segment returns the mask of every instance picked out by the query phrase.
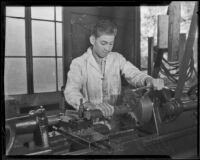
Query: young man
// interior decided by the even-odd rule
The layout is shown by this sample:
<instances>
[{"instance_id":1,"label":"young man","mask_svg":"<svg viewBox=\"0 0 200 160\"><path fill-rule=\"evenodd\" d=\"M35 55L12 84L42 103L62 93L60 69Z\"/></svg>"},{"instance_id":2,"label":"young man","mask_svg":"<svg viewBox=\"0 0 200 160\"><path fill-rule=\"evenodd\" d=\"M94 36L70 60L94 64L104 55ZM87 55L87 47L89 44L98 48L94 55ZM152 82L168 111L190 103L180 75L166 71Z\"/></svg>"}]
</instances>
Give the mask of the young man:
<instances>
[{"instance_id":1,"label":"young man","mask_svg":"<svg viewBox=\"0 0 200 160\"><path fill-rule=\"evenodd\" d=\"M91 34L90 38L90 42L92 46L88 48L86 52L80 57L76 58L72 61L68 75L66 86L64 93L66 101L76 109L79 110L80 100L82 98L85 109L100 109L105 117L108 117L112 115L114 111L114 106L118 98L121 93L121 79L120 74L122 74L130 84L136 87L141 87L147 85L152 86L156 89L162 89L164 86L164 81L161 79L154 79L141 71L128 61L120 54L116 52L111 52L114 44L115 37L117 33L117 29L116 25L112 22L108 20L100 20L94 27Z\"/></svg>"}]
</instances>

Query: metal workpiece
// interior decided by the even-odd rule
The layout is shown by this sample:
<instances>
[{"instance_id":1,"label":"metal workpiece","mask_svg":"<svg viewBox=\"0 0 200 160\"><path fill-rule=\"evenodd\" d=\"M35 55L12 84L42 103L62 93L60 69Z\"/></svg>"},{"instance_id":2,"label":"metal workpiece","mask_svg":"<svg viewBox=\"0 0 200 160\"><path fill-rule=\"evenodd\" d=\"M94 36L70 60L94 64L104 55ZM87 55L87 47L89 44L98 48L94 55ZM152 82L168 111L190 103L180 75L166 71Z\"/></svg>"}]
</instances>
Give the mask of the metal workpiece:
<instances>
[{"instance_id":1,"label":"metal workpiece","mask_svg":"<svg viewBox=\"0 0 200 160\"><path fill-rule=\"evenodd\" d=\"M100 110L96 109L94 110L85 111L83 114L83 117L87 119L88 120L99 118L102 118L103 116L103 114Z\"/></svg>"},{"instance_id":2,"label":"metal workpiece","mask_svg":"<svg viewBox=\"0 0 200 160\"><path fill-rule=\"evenodd\" d=\"M130 90L134 92L146 89L151 89L153 87L149 86L145 86L143 87L138 88L134 89L132 89Z\"/></svg>"},{"instance_id":3,"label":"metal workpiece","mask_svg":"<svg viewBox=\"0 0 200 160\"><path fill-rule=\"evenodd\" d=\"M132 111L131 105L130 107L129 104L123 104L125 105L121 105L115 106L114 115L118 115L127 113L131 111Z\"/></svg>"},{"instance_id":4,"label":"metal workpiece","mask_svg":"<svg viewBox=\"0 0 200 160\"><path fill-rule=\"evenodd\" d=\"M86 111L85 110L84 115L83 117L89 120L92 119L100 118L104 118L103 114L99 109L95 109L93 110ZM120 115L127 113L133 110L127 105L117 105L119 106L114 106L114 111L113 116Z\"/></svg>"}]
</instances>

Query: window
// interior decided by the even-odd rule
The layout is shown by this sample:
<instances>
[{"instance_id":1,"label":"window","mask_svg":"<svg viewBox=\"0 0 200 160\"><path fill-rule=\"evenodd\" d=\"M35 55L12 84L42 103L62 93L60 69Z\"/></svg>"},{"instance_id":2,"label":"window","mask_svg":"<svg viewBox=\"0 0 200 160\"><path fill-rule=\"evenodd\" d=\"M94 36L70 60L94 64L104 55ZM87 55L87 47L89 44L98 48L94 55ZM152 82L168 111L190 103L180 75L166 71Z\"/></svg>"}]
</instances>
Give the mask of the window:
<instances>
[{"instance_id":1,"label":"window","mask_svg":"<svg viewBox=\"0 0 200 160\"><path fill-rule=\"evenodd\" d=\"M166 15L167 13L168 6L141 6L141 67L143 70L147 69L148 64L147 66L148 46L148 37L154 37L154 44L156 47L157 43L157 16L160 15ZM187 1L183 2L180 2L181 7L181 11L180 33L186 33L187 36L188 34L190 25L193 12L195 3L195 1Z\"/></svg>"},{"instance_id":2,"label":"window","mask_svg":"<svg viewBox=\"0 0 200 160\"><path fill-rule=\"evenodd\" d=\"M5 93L6 95L23 94L30 94L44 92L53 92L61 90L61 86L63 85L63 65L62 42L62 7L12 7L8 6L10 7L6 7L6 27L5 50L5 70L4 81Z\"/></svg>"},{"instance_id":3,"label":"window","mask_svg":"<svg viewBox=\"0 0 200 160\"><path fill-rule=\"evenodd\" d=\"M157 45L157 19L158 15L166 15L167 13L168 6L141 6L141 68L142 70L146 70L148 65L147 63L148 63L147 57L148 55L148 37L154 37L154 44Z\"/></svg>"}]
</instances>

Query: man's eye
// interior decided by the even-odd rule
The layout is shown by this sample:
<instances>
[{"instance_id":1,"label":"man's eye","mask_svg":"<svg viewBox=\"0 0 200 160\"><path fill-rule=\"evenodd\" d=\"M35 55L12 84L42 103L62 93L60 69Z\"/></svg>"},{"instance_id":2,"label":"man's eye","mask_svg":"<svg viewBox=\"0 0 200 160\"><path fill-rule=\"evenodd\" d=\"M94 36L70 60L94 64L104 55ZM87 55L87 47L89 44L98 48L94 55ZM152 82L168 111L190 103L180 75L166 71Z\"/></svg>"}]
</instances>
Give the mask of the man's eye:
<instances>
[{"instance_id":1,"label":"man's eye","mask_svg":"<svg viewBox=\"0 0 200 160\"><path fill-rule=\"evenodd\" d=\"M100 43L103 45L106 45L106 43L104 42Z\"/></svg>"}]
</instances>

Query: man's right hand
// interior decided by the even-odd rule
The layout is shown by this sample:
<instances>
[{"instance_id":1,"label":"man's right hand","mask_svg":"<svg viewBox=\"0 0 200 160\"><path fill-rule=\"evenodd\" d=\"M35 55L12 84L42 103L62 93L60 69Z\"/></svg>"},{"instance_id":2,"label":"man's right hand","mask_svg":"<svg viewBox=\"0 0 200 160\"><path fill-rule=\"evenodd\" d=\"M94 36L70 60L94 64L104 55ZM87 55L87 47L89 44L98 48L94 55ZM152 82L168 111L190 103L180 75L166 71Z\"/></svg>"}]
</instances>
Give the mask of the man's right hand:
<instances>
[{"instance_id":1,"label":"man's right hand","mask_svg":"<svg viewBox=\"0 0 200 160\"><path fill-rule=\"evenodd\" d=\"M111 105L107 103L102 103L100 104L99 104L95 107L98 109L102 112L104 117L107 118L109 118L113 115L114 111L114 107Z\"/></svg>"},{"instance_id":2,"label":"man's right hand","mask_svg":"<svg viewBox=\"0 0 200 160\"><path fill-rule=\"evenodd\" d=\"M90 102L86 102L83 104L85 109L87 110L91 110L98 109L102 112L103 116L107 118L113 115L114 111L114 107L110 105L107 103L101 103L97 105L94 104Z\"/></svg>"},{"instance_id":3,"label":"man's right hand","mask_svg":"<svg viewBox=\"0 0 200 160\"><path fill-rule=\"evenodd\" d=\"M96 109L96 105L90 102L86 102L83 104L85 109L88 110L92 110Z\"/></svg>"}]
</instances>

